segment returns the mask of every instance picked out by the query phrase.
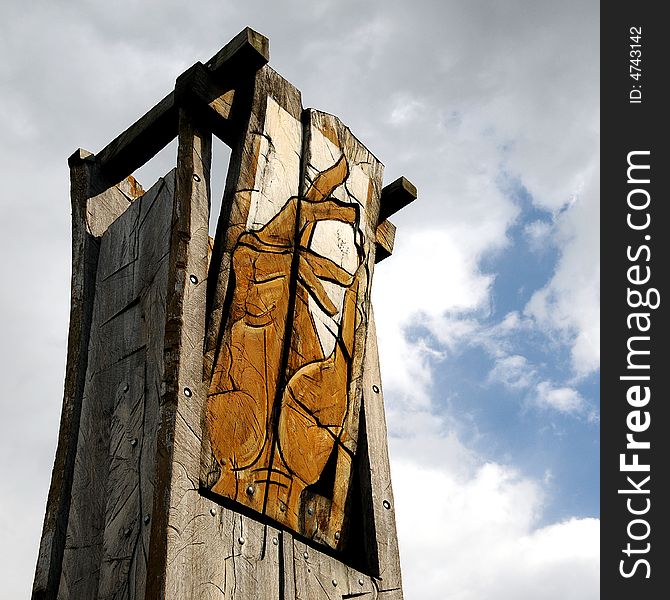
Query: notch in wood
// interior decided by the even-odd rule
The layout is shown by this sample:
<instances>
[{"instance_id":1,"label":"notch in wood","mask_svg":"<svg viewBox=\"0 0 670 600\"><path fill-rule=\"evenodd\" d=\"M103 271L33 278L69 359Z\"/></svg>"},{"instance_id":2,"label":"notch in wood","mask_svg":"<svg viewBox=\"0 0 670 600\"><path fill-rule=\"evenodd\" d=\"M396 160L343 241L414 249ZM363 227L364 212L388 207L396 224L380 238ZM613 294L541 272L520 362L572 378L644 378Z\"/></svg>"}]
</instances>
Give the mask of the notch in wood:
<instances>
[{"instance_id":1,"label":"notch in wood","mask_svg":"<svg viewBox=\"0 0 670 600\"><path fill-rule=\"evenodd\" d=\"M269 42L268 38L250 28L246 27L207 62L206 67L216 76L233 67L243 73L247 71L254 72L259 69L269 61Z\"/></svg>"},{"instance_id":2,"label":"notch in wood","mask_svg":"<svg viewBox=\"0 0 670 600\"><path fill-rule=\"evenodd\" d=\"M417 198L417 189L411 182L404 177L401 177L383 188L381 193L380 204L379 223L381 223L400 210L412 202Z\"/></svg>"}]
</instances>

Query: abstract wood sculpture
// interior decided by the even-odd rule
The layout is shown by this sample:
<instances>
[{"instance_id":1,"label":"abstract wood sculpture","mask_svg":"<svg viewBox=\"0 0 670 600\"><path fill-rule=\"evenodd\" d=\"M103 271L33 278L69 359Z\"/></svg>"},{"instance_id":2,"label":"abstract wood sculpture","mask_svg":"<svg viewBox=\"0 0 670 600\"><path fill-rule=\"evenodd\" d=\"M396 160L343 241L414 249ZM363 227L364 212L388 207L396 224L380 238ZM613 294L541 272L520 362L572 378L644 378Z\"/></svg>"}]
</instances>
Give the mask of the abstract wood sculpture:
<instances>
[{"instance_id":1,"label":"abstract wood sculpture","mask_svg":"<svg viewBox=\"0 0 670 600\"><path fill-rule=\"evenodd\" d=\"M73 212L73 285L67 373L60 435L33 591L33 598L288 598L402 598L383 409L370 290L374 264L392 253L395 228L386 218L416 198L416 189L403 178L382 189L382 165L335 116L302 107L299 92L268 66L268 39L247 28L205 65L198 63L177 79L175 91L95 156L80 150L70 158ZM212 133L233 148L222 208L214 241L208 236ZM145 192L130 174L176 136L180 139L176 168Z\"/></svg>"}]
</instances>

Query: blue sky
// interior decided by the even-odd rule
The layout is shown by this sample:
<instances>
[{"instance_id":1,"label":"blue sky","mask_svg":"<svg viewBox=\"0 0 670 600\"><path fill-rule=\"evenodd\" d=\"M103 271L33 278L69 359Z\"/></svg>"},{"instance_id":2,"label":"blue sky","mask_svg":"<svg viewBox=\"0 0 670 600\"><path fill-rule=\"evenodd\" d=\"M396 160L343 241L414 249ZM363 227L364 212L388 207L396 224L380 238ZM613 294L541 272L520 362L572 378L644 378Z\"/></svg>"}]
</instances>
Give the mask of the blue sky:
<instances>
[{"instance_id":1,"label":"blue sky","mask_svg":"<svg viewBox=\"0 0 670 600\"><path fill-rule=\"evenodd\" d=\"M0 67L0 157L8 174L3 195L2 252L13 260L0 301L6 320L1 359L5 389L0 435L0 557L3 581L8 597L25 597L31 585L56 441L60 411L69 301L70 244L67 157L79 146L96 152L171 90L175 78L197 60L206 60L247 24L270 37L271 65L303 92L303 104L337 114L385 164L386 183L404 174L418 187L420 199L392 218L398 228L394 255L376 268L373 288L406 599L443 600L445 588L457 600L568 600L593 600L599 596L598 418L599 372L599 5L596 1L474 0L373 0L254 1L202 0L196 10L184 10L183 2L164 0L160 9L136 0L25 3L11 0L0 6L0 53L7 58ZM171 149L140 174L145 189L172 165Z\"/></svg>"}]
</instances>

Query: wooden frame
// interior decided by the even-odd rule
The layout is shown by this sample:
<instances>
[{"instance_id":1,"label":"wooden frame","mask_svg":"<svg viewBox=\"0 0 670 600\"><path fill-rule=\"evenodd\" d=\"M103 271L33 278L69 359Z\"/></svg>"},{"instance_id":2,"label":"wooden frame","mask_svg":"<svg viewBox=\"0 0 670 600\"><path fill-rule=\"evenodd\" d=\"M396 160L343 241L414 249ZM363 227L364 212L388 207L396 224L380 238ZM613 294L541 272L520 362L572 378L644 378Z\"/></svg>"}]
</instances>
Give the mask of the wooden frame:
<instances>
[{"instance_id":1,"label":"wooden frame","mask_svg":"<svg viewBox=\"0 0 670 600\"><path fill-rule=\"evenodd\" d=\"M226 310L233 247L247 221L260 139L269 99L299 120L309 113L303 111L299 92L268 67L269 41L248 27L205 64L197 63L176 80L175 90L95 156L80 149L70 159L73 236L72 296L66 379L59 438L33 589L33 598L285 598L402 597L382 398L372 312L358 343L360 400L351 425L358 430L360 452L353 466L362 550L345 553L313 541L265 516L209 493L201 480L206 399ZM417 197L415 188L404 177L377 192L369 266L391 254L396 229L387 218ZM212 133L233 148L223 206L211 255L208 235ZM177 167L145 193L131 174L177 136L179 141Z\"/></svg>"}]
</instances>

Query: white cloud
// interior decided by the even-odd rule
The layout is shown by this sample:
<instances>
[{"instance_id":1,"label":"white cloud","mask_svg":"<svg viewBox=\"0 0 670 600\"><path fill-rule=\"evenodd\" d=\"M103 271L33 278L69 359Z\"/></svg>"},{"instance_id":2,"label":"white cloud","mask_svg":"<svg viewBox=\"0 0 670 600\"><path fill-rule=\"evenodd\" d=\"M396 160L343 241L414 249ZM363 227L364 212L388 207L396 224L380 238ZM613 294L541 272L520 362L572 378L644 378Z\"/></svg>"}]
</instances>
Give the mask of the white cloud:
<instances>
[{"instance_id":1,"label":"white cloud","mask_svg":"<svg viewBox=\"0 0 670 600\"><path fill-rule=\"evenodd\" d=\"M566 413L576 413L581 412L584 408L584 400L580 394L574 389L569 387L553 387L551 383L546 381L541 381L536 388L536 395L535 400L538 406L551 408Z\"/></svg>"},{"instance_id":2,"label":"white cloud","mask_svg":"<svg viewBox=\"0 0 670 600\"><path fill-rule=\"evenodd\" d=\"M550 525L538 526L545 495L540 483L523 477L509 468L496 463L485 463L471 469L466 476L453 474L450 470L413 462L404 458L394 461L393 472L396 511L407 600L443 600L446 594L456 600L492 598L523 600L583 600L597 598L599 591L599 521L595 519L572 519Z\"/></svg>"},{"instance_id":3,"label":"white cloud","mask_svg":"<svg viewBox=\"0 0 670 600\"><path fill-rule=\"evenodd\" d=\"M546 221L536 220L527 224L524 228L524 233L531 249L536 252L541 252L553 244L552 233L552 225Z\"/></svg>"},{"instance_id":4,"label":"white cloud","mask_svg":"<svg viewBox=\"0 0 670 600\"><path fill-rule=\"evenodd\" d=\"M599 196L599 186L596 176L597 170L594 166L594 174L589 178L589 183L568 209L557 217L557 224L561 245L561 258L550 282L534 294L523 311L536 321L539 327L554 332L570 344L573 368L577 376L586 376L599 368L600 346L599 283L600 275L599 262L589 258L598 256L600 239L599 234L599 206L596 200Z\"/></svg>"},{"instance_id":5,"label":"white cloud","mask_svg":"<svg viewBox=\"0 0 670 600\"><path fill-rule=\"evenodd\" d=\"M516 355L507 355L496 360L493 368L489 374L489 379L493 381L497 381L502 383L506 386L515 389L525 389L531 386L533 381L537 375L535 370L524 356Z\"/></svg>"}]
</instances>

